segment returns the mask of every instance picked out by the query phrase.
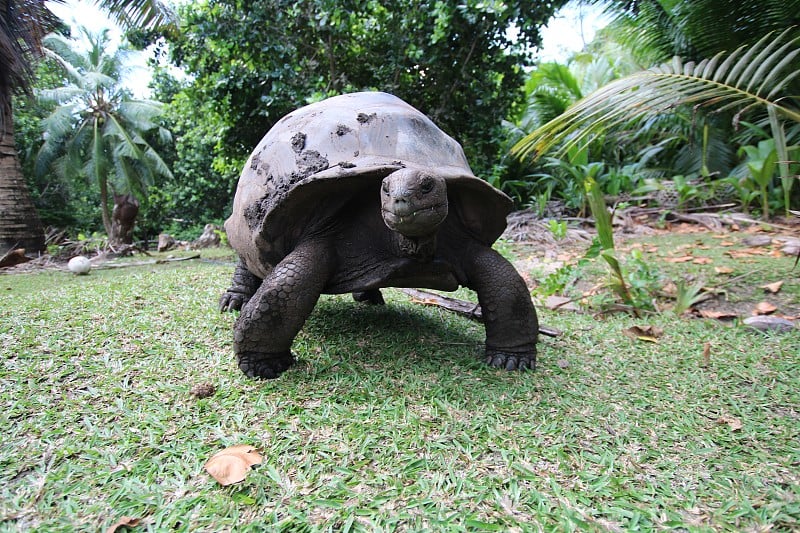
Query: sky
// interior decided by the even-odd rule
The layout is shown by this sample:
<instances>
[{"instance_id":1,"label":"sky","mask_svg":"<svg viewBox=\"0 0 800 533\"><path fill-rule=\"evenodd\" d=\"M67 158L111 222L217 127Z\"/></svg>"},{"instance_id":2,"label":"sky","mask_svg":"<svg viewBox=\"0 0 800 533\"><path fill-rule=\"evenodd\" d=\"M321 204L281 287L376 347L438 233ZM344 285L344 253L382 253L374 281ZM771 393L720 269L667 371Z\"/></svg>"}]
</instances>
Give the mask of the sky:
<instances>
[{"instance_id":1,"label":"sky","mask_svg":"<svg viewBox=\"0 0 800 533\"><path fill-rule=\"evenodd\" d=\"M541 32L543 37L543 47L538 56L543 61L551 61L566 60L570 54L582 50L584 46L592 40L597 30L605 26L608 22L598 6L581 6L572 1L557 14ZM81 25L95 32L107 28L111 29L112 46L118 46L121 38L121 33L115 24L100 10L87 0L67 0L64 4L48 2L48 7L60 18L74 28ZM144 52L131 52L126 63L126 85L138 99L150 96L150 90L147 86L151 80L147 64L148 53Z\"/></svg>"}]
</instances>

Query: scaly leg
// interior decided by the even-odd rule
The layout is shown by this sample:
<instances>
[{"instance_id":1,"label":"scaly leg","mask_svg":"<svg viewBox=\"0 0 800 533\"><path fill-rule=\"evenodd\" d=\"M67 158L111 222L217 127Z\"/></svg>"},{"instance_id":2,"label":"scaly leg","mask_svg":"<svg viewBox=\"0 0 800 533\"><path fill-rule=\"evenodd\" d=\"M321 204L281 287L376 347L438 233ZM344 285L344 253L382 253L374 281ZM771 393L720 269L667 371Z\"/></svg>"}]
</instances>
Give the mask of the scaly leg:
<instances>
[{"instance_id":1,"label":"scaly leg","mask_svg":"<svg viewBox=\"0 0 800 533\"><path fill-rule=\"evenodd\" d=\"M219 308L220 312L233 311L242 309L256 292L262 283L262 279L256 276L249 271L241 259L238 263L234 272L231 286L222 295L219 302Z\"/></svg>"},{"instance_id":2,"label":"scaly leg","mask_svg":"<svg viewBox=\"0 0 800 533\"><path fill-rule=\"evenodd\" d=\"M289 349L295 337L312 311L329 276L331 255L323 244L309 242L300 245L277 265L264 281L242 311L234 326L234 348L240 369L248 376L269 379L277 377L295 362Z\"/></svg>"},{"instance_id":3,"label":"scaly leg","mask_svg":"<svg viewBox=\"0 0 800 533\"><path fill-rule=\"evenodd\" d=\"M497 252L487 246L475 245L475 249L463 255L469 258L464 264L469 287L476 291L482 310L486 332L486 361L490 366L511 370L534 369L536 360L536 343L538 335L538 319L525 282L513 266Z\"/></svg>"}]
</instances>

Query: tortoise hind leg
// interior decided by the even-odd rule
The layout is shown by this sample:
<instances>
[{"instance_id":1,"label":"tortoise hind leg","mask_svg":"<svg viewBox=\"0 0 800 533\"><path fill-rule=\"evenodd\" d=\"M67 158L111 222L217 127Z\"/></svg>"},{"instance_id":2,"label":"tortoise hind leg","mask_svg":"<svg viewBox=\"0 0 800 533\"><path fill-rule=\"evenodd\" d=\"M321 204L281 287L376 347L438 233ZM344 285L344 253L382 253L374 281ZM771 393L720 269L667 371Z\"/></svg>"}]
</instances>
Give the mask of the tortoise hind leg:
<instances>
[{"instance_id":1,"label":"tortoise hind leg","mask_svg":"<svg viewBox=\"0 0 800 533\"><path fill-rule=\"evenodd\" d=\"M256 276L249 271L241 259L237 265L233 275L231 286L221 295L219 303L219 308L220 312L239 310L243 308L256 292L262 283L262 279Z\"/></svg>"},{"instance_id":2,"label":"tortoise hind leg","mask_svg":"<svg viewBox=\"0 0 800 533\"><path fill-rule=\"evenodd\" d=\"M305 243L300 245L280 262L264 280L254 295L244 307L234 326L234 348L240 369L249 377L272 379L277 377L295 362L290 350L295 337L312 311L328 279L330 268L330 255L323 243Z\"/></svg>"},{"instance_id":3,"label":"tortoise hind leg","mask_svg":"<svg viewBox=\"0 0 800 533\"><path fill-rule=\"evenodd\" d=\"M379 289L372 289L369 290L354 292L351 294L356 302L364 303L372 305L384 305L385 303L384 299Z\"/></svg>"}]
</instances>

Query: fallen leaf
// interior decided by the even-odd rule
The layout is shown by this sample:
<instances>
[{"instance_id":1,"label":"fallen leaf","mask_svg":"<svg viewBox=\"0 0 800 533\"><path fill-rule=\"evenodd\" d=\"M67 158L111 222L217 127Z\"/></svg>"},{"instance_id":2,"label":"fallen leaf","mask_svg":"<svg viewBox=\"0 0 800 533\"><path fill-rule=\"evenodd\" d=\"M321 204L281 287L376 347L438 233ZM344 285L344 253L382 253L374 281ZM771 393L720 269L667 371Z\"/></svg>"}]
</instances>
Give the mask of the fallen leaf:
<instances>
[{"instance_id":1,"label":"fallen leaf","mask_svg":"<svg viewBox=\"0 0 800 533\"><path fill-rule=\"evenodd\" d=\"M675 297L678 291L677 286L673 281L669 281L664 284L661 290L664 294L670 297Z\"/></svg>"},{"instance_id":2,"label":"fallen leaf","mask_svg":"<svg viewBox=\"0 0 800 533\"><path fill-rule=\"evenodd\" d=\"M695 259L693 256L689 255L688 256L674 257L668 258L664 258L663 261L670 263L681 263L690 262L694 260Z\"/></svg>"},{"instance_id":3,"label":"fallen leaf","mask_svg":"<svg viewBox=\"0 0 800 533\"><path fill-rule=\"evenodd\" d=\"M766 301L762 301L756 305L753 311L753 315L765 315L773 313L777 310L776 306Z\"/></svg>"},{"instance_id":4,"label":"fallen leaf","mask_svg":"<svg viewBox=\"0 0 800 533\"><path fill-rule=\"evenodd\" d=\"M726 241L728 240L719 242L719 245L725 247L734 246L736 243L732 241Z\"/></svg>"},{"instance_id":5,"label":"fallen leaf","mask_svg":"<svg viewBox=\"0 0 800 533\"><path fill-rule=\"evenodd\" d=\"M706 257L698 257L693 259L692 263L695 264L710 264L714 261L710 258Z\"/></svg>"},{"instance_id":6,"label":"fallen leaf","mask_svg":"<svg viewBox=\"0 0 800 533\"><path fill-rule=\"evenodd\" d=\"M733 270L735 269L728 267L715 267L714 269L716 273L721 274L729 274L735 271Z\"/></svg>"},{"instance_id":7,"label":"fallen leaf","mask_svg":"<svg viewBox=\"0 0 800 533\"><path fill-rule=\"evenodd\" d=\"M774 294L779 292L784 282L783 280L768 284L766 284L759 287L763 289L767 292Z\"/></svg>"},{"instance_id":8,"label":"fallen leaf","mask_svg":"<svg viewBox=\"0 0 800 533\"><path fill-rule=\"evenodd\" d=\"M135 518L127 516L122 516L117 522L110 526L105 530L105 533L114 533L118 531L122 528L133 527L137 526L141 520L140 518Z\"/></svg>"},{"instance_id":9,"label":"fallen leaf","mask_svg":"<svg viewBox=\"0 0 800 533\"><path fill-rule=\"evenodd\" d=\"M739 258L751 256L756 255L766 255L770 252L764 249L756 248L746 248L738 250L730 250L725 252L725 254L733 258Z\"/></svg>"},{"instance_id":10,"label":"fallen leaf","mask_svg":"<svg viewBox=\"0 0 800 533\"><path fill-rule=\"evenodd\" d=\"M726 311L704 310L699 310L700 317L715 319L730 319L737 318L738 314L732 312Z\"/></svg>"},{"instance_id":11,"label":"fallen leaf","mask_svg":"<svg viewBox=\"0 0 800 533\"><path fill-rule=\"evenodd\" d=\"M720 425L728 425L731 431L736 431L741 430L743 426L742 421L734 417L723 415L716 420L716 423Z\"/></svg>"},{"instance_id":12,"label":"fallen leaf","mask_svg":"<svg viewBox=\"0 0 800 533\"><path fill-rule=\"evenodd\" d=\"M213 455L205 465L205 470L216 480L222 485L225 486L239 482L245 479L246 475L252 465L261 464L262 458L253 446L247 445L237 445L225 449Z\"/></svg>"},{"instance_id":13,"label":"fallen leaf","mask_svg":"<svg viewBox=\"0 0 800 533\"><path fill-rule=\"evenodd\" d=\"M633 326L623 330L622 333L627 336L635 340L641 340L641 341L657 343L660 336L663 335L663 329L655 326Z\"/></svg>"},{"instance_id":14,"label":"fallen leaf","mask_svg":"<svg viewBox=\"0 0 800 533\"><path fill-rule=\"evenodd\" d=\"M702 362L701 366L705 367L709 366L710 362L711 348L711 342L705 342L704 345L702 355Z\"/></svg>"}]
</instances>

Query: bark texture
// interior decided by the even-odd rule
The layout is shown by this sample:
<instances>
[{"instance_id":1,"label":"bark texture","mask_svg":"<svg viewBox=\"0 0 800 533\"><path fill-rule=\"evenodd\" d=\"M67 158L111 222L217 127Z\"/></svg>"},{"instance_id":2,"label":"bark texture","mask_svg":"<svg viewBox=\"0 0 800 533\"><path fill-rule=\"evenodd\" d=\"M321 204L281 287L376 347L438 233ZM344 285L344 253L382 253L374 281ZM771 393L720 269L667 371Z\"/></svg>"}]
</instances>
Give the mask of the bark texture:
<instances>
[{"instance_id":1,"label":"bark texture","mask_svg":"<svg viewBox=\"0 0 800 533\"><path fill-rule=\"evenodd\" d=\"M29 255L45 250L45 238L42 224L34 205L20 165L14 139L13 117L11 113L10 94L6 94L6 105L3 111L2 129L0 129L0 256L15 248L24 248Z\"/></svg>"}]
</instances>

